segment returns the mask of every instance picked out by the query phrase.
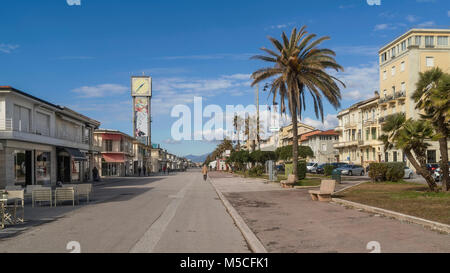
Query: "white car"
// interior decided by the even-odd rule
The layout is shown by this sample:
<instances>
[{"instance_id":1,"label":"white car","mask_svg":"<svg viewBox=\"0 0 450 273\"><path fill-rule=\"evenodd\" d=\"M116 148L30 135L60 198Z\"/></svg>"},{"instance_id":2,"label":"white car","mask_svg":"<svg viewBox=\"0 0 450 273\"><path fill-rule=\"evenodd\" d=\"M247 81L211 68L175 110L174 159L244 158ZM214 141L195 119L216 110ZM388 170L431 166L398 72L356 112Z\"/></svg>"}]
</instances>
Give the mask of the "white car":
<instances>
[{"instance_id":1,"label":"white car","mask_svg":"<svg viewBox=\"0 0 450 273\"><path fill-rule=\"evenodd\" d=\"M412 179L414 175L413 169L412 171L409 167L405 166L404 169L404 179Z\"/></svg>"},{"instance_id":2,"label":"white car","mask_svg":"<svg viewBox=\"0 0 450 273\"><path fill-rule=\"evenodd\" d=\"M311 173L315 173L318 165L318 163L307 163L306 169L307 167L307 172Z\"/></svg>"}]
</instances>

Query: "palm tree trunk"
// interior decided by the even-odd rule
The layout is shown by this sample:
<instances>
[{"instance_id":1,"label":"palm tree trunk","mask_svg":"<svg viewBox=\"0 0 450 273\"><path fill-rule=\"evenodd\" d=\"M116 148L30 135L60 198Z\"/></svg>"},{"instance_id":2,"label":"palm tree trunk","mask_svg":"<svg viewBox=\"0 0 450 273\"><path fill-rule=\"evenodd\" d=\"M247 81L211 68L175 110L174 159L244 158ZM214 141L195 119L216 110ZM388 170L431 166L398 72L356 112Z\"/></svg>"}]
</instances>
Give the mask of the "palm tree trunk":
<instances>
[{"instance_id":1,"label":"palm tree trunk","mask_svg":"<svg viewBox=\"0 0 450 273\"><path fill-rule=\"evenodd\" d=\"M403 150L404 154L406 155L408 159L414 167L416 169L417 173L424 177L431 191L437 191L437 186L434 179L426 168L422 167L416 160L412 154L410 150Z\"/></svg>"},{"instance_id":2,"label":"palm tree trunk","mask_svg":"<svg viewBox=\"0 0 450 273\"><path fill-rule=\"evenodd\" d=\"M293 108L291 111L292 117L292 121L293 129L292 127L293 135L292 152L293 168L293 172L295 179L294 181L298 181L298 132L297 111L296 107L297 108L295 104L293 104L292 107Z\"/></svg>"},{"instance_id":3,"label":"palm tree trunk","mask_svg":"<svg viewBox=\"0 0 450 273\"><path fill-rule=\"evenodd\" d=\"M442 190L445 191L449 191L450 189L449 169L448 160L449 162L448 154L448 150L447 137L442 137L444 138L439 139L439 143L441 156L441 162L440 166L442 174Z\"/></svg>"}]
</instances>

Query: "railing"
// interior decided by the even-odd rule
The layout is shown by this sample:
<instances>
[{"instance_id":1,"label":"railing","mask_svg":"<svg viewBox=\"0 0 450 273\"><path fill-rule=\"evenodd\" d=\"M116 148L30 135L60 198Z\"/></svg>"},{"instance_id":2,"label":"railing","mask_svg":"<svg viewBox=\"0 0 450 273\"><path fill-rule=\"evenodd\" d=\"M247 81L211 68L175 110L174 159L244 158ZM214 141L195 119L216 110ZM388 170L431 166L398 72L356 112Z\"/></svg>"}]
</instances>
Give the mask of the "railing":
<instances>
[{"instance_id":1,"label":"railing","mask_svg":"<svg viewBox=\"0 0 450 273\"><path fill-rule=\"evenodd\" d=\"M400 91L395 93L395 96L396 100L398 98L405 98L406 96L405 92L404 91Z\"/></svg>"},{"instance_id":2,"label":"railing","mask_svg":"<svg viewBox=\"0 0 450 273\"><path fill-rule=\"evenodd\" d=\"M0 131L12 131L13 129L13 124L12 119L0 119Z\"/></svg>"}]
</instances>

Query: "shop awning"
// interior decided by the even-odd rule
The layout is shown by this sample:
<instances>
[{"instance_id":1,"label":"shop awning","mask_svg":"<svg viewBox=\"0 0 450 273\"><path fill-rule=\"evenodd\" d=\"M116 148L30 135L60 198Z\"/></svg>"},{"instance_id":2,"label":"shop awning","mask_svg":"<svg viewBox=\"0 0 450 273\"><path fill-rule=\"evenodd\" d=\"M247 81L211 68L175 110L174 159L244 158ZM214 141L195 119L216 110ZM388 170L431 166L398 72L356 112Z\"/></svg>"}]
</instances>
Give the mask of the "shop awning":
<instances>
[{"instance_id":1,"label":"shop awning","mask_svg":"<svg viewBox=\"0 0 450 273\"><path fill-rule=\"evenodd\" d=\"M121 163L125 162L123 154L103 154L102 156L105 161L105 162L110 163Z\"/></svg>"},{"instance_id":2,"label":"shop awning","mask_svg":"<svg viewBox=\"0 0 450 273\"><path fill-rule=\"evenodd\" d=\"M61 147L58 149L66 152L71 156L73 160L78 161L86 160L86 158L84 154L78 149L75 148Z\"/></svg>"}]
</instances>

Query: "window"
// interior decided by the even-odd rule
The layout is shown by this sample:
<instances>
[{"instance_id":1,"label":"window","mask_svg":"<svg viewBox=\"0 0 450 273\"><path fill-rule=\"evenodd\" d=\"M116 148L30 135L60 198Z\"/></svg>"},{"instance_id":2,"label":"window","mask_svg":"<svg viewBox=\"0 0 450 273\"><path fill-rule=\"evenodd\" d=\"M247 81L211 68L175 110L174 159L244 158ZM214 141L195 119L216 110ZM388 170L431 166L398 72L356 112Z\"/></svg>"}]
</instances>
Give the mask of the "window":
<instances>
[{"instance_id":1,"label":"window","mask_svg":"<svg viewBox=\"0 0 450 273\"><path fill-rule=\"evenodd\" d=\"M369 150L370 149L366 148L366 160L369 160Z\"/></svg>"},{"instance_id":2,"label":"window","mask_svg":"<svg viewBox=\"0 0 450 273\"><path fill-rule=\"evenodd\" d=\"M395 66L393 66L391 70L391 75L394 76L395 74Z\"/></svg>"},{"instance_id":3,"label":"window","mask_svg":"<svg viewBox=\"0 0 450 273\"><path fill-rule=\"evenodd\" d=\"M408 47L412 45L412 37L409 37L407 40L407 45Z\"/></svg>"},{"instance_id":4,"label":"window","mask_svg":"<svg viewBox=\"0 0 450 273\"><path fill-rule=\"evenodd\" d=\"M401 62L401 71L403 72L405 69L405 62L403 62L405 61Z\"/></svg>"},{"instance_id":5,"label":"window","mask_svg":"<svg viewBox=\"0 0 450 273\"><path fill-rule=\"evenodd\" d=\"M35 120L36 126L36 133L39 134L46 136L49 136L50 134L50 117L49 115L38 112L36 112Z\"/></svg>"},{"instance_id":6,"label":"window","mask_svg":"<svg viewBox=\"0 0 450 273\"><path fill-rule=\"evenodd\" d=\"M389 162L389 153L387 152L385 152L385 162Z\"/></svg>"},{"instance_id":7,"label":"window","mask_svg":"<svg viewBox=\"0 0 450 273\"><path fill-rule=\"evenodd\" d=\"M425 46L434 46L434 36L425 36Z\"/></svg>"},{"instance_id":8,"label":"window","mask_svg":"<svg viewBox=\"0 0 450 273\"><path fill-rule=\"evenodd\" d=\"M384 62L387 60L387 53L386 52L382 54L381 57L381 61Z\"/></svg>"},{"instance_id":9,"label":"window","mask_svg":"<svg viewBox=\"0 0 450 273\"><path fill-rule=\"evenodd\" d=\"M376 151L374 147L372 150L372 160L374 160L375 162L376 156Z\"/></svg>"},{"instance_id":10,"label":"window","mask_svg":"<svg viewBox=\"0 0 450 273\"><path fill-rule=\"evenodd\" d=\"M327 145L326 144L322 144L322 151L326 151L327 149Z\"/></svg>"},{"instance_id":11,"label":"window","mask_svg":"<svg viewBox=\"0 0 450 273\"><path fill-rule=\"evenodd\" d=\"M387 78L387 74L385 70L383 73L383 79L386 80Z\"/></svg>"},{"instance_id":12,"label":"window","mask_svg":"<svg viewBox=\"0 0 450 273\"><path fill-rule=\"evenodd\" d=\"M395 47L391 49L391 55L393 59L396 55L396 48Z\"/></svg>"},{"instance_id":13,"label":"window","mask_svg":"<svg viewBox=\"0 0 450 273\"><path fill-rule=\"evenodd\" d=\"M395 150L393 153L393 161L396 162L397 162L397 153Z\"/></svg>"},{"instance_id":14,"label":"window","mask_svg":"<svg viewBox=\"0 0 450 273\"><path fill-rule=\"evenodd\" d=\"M432 57L426 57L426 66L429 67L433 67L434 65L434 58Z\"/></svg>"},{"instance_id":15,"label":"window","mask_svg":"<svg viewBox=\"0 0 450 273\"><path fill-rule=\"evenodd\" d=\"M437 45L442 46L447 46L448 44L448 36L438 36L437 39Z\"/></svg>"},{"instance_id":16,"label":"window","mask_svg":"<svg viewBox=\"0 0 450 273\"><path fill-rule=\"evenodd\" d=\"M406 90L406 84L407 83L403 82L401 84L401 91L405 92Z\"/></svg>"},{"instance_id":17,"label":"window","mask_svg":"<svg viewBox=\"0 0 450 273\"><path fill-rule=\"evenodd\" d=\"M104 140L104 150L107 152L112 152L112 140Z\"/></svg>"},{"instance_id":18,"label":"window","mask_svg":"<svg viewBox=\"0 0 450 273\"><path fill-rule=\"evenodd\" d=\"M386 97L387 96L387 92L386 88L383 92L384 97Z\"/></svg>"},{"instance_id":19,"label":"window","mask_svg":"<svg viewBox=\"0 0 450 273\"><path fill-rule=\"evenodd\" d=\"M427 163L436 163L436 150L428 150L427 153Z\"/></svg>"},{"instance_id":20,"label":"window","mask_svg":"<svg viewBox=\"0 0 450 273\"><path fill-rule=\"evenodd\" d=\"M49 152L44 152L36 151L36 184L41 185L46 185L51 183L51 153Z\"/></svg>"},{"instance_id":21,"label":"window","mask_svg":"<svg viewBox=\"0 0 450 273\"><path fill-rule=\"evenodd\" d=\"M366 140L369 140L370 130L368 129L366 129Z\"/></svg>"},{"instance_id":22,"label":"window","mask_svg":"<svg viewBox=\"0 0 450 273\"><path fill-rule=\"evenodd\" d=\"M31 120L30 115L31 112L30 109L18 105L14 105L14 109L13 126L15 131L28 132L31 130L31 126L30 121Z\"/></svg>"},{"instance_id":23,"label":"window","mask_svg":"<svg viewBox=\"0 0 450 273\"><path fill-rule=\"evenodd\" d=\"M415 36L415 45L420 46L421 44L421 36Z\"/></svg>"},{"instance_id":24,"label":"window","mask_svg":"<svg viewBox=\"0 0 450 273\"><path fill-rule=\"evenodd\" d=\"M406 41L403 41L401 44L401 50L404 51L406 50Z\"/></svg>"},{"instance_id":25,"label":"window","mask_svg":"<svg viewBox=\"0 0 450 273\"><path fill-rule=\"evenodd\" d=\"M377 136L376 135L376 128L373 128L371 129L372 133L371 131L372 135L372 140L376 140Z\"/></svg>"}]
</instances>

